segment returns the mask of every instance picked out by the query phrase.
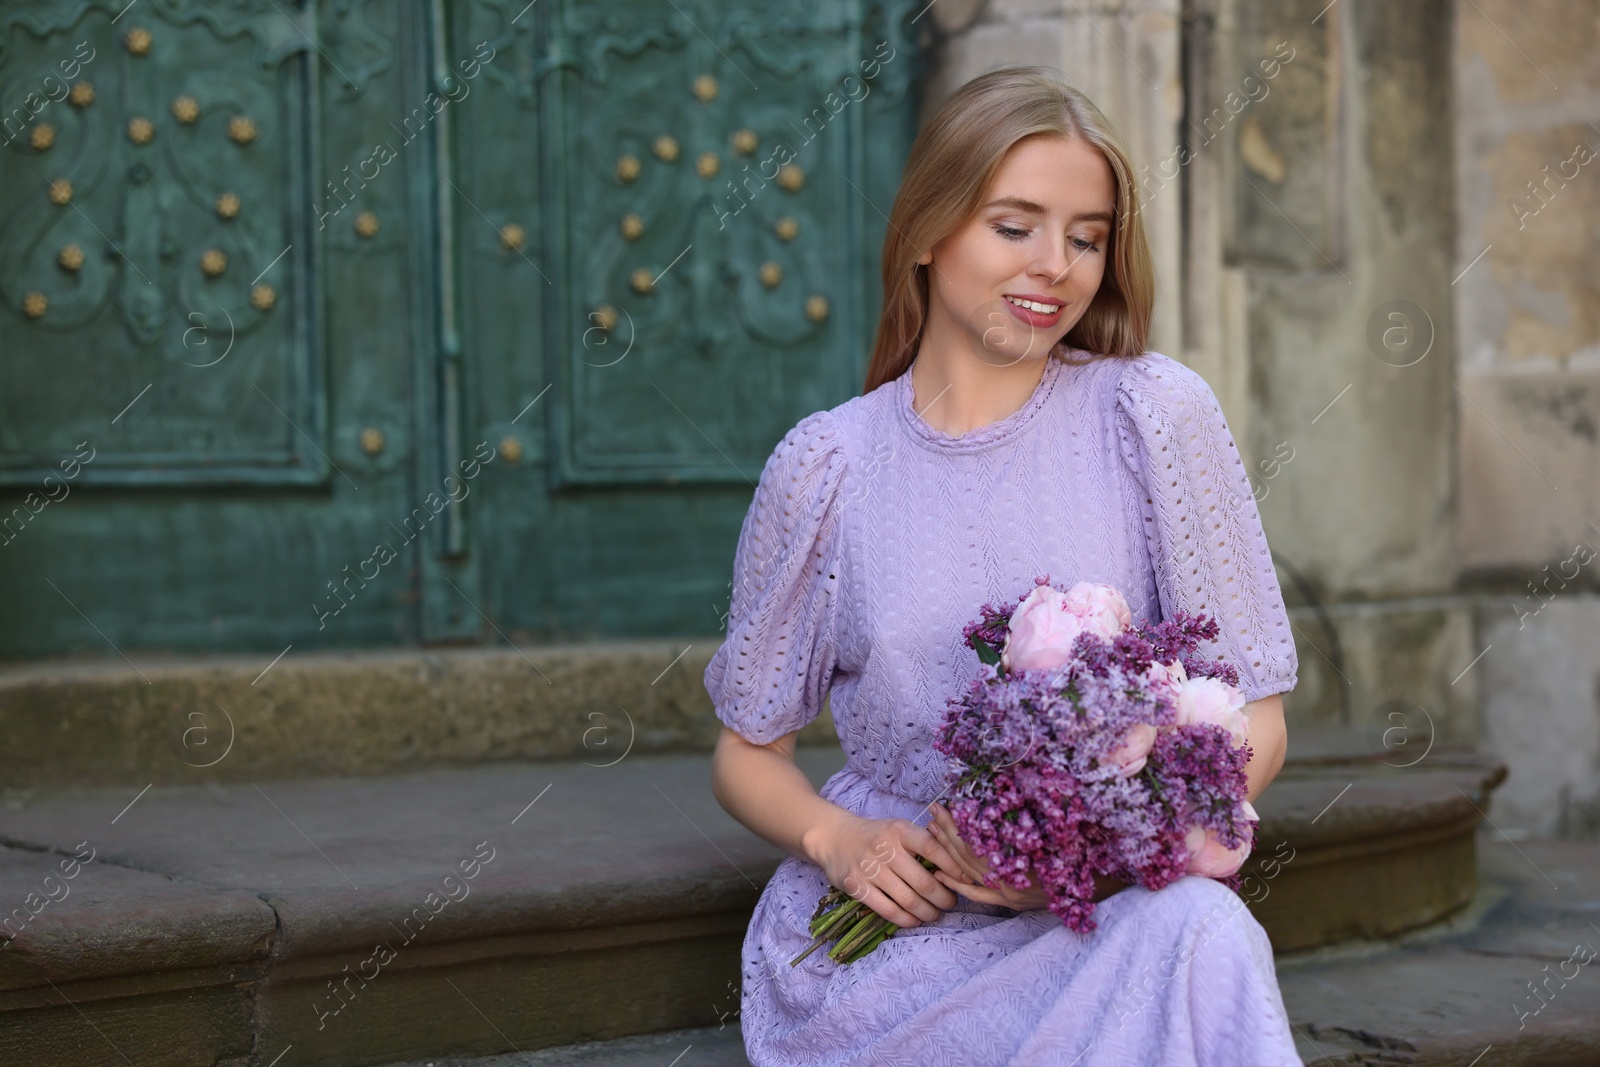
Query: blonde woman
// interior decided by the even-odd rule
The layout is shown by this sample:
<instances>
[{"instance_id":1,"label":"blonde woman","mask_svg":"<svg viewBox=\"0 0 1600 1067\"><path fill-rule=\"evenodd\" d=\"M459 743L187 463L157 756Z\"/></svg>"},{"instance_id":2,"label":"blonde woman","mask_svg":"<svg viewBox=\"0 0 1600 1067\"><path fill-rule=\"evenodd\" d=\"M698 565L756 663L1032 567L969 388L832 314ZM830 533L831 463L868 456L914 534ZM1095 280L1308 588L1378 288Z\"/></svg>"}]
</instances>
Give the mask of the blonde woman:
<instances>
[{"instance_id":1,"label":"blonde woman","mask_svg":"<svg viewBox=\"0 0 1600 1067\"><path fill-rule=\"evenodd\" d=\"M931 740L947 701L970 683L978 667L960 632L982 603L1014 600L1047 572L1056 583L1107 582L1124 592L1136 619L1208 612L1222 629L1208 656L1224 655L1239 669L1249 717L1249 795L1254 800L1280 769L1286 740L1281 695L1295 686L1298 664L1279 586L1243 465L1212 390L1192 369L1146 348L1153 282L1129 156L1100 110L1046 67L1008 67L963 85L916 138L890 217L883 258L885 301L863 394L800 420L769 457L739 539L727 636L704 674L722 729L713 763L713 792L736 819L789 853L761 895L743 945L741 1026L754 1067L1202 1065L1252 1067L1298 1064L1265 932L1223 884L1190 875L1157 892L1102 881L1096 931L1077 935L1047 909L1043 890L993 890L940 800L946 766ZM903 928L859 961L840 966L820 951L789 967L809 943L808 919L832 883ZM817 716L827 696L848 763L817 792L793 763L795 732Z\"/></svg>"}]
</instances>

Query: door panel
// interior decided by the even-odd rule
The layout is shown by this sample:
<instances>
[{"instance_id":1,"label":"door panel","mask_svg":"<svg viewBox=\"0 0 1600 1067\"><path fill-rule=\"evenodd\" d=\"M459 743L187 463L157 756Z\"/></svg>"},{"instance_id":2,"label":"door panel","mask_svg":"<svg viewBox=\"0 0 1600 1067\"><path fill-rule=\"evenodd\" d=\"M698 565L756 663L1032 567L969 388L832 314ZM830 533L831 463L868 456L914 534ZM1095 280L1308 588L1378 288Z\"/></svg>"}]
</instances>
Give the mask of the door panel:
<instances>
[{"instance_id":1,"label":"door panel","mask_svg":"<svg viewBox=\"0 0 1600 1067\"><path fill-rule=\"evenodd\" d=\"M0 182L0 300L23 320L7 331L7 359L0 363L0 483L36 483L57 454L89 440L95 457L76 478L79 485L322 484L327 478L324 375L308 330L317 317L303 282L316 249L306 151L314 124L303 53L285 54L264 66L256 57L276 36L262 20L233 13L217 28L183 15L153 28L140 23L112 29L106 16L71 19L73 5L51 5L55 31L39 39L10 25L0 100L42 107L8 145ZM109 424L137 396L143 410ZM238 403L253 388L262 391L254 403ZM205 67L185 61L205 55Z\"/></svg>"},{"instance_id":2,"label":"door panel","mask_svg":"<svg viewBox=\"0 0 1600 1067\"><path fill-rule=\"evenodd\" d=\"M719 630L734 544L764 459L787 427L857 391L877 311L883 218L915 129L913 4L898 2L635 2L174 0L21 0L0 11L0 226L0 657L245 649L262 652L446 641L561 640Z\"/></svg>"},{"instance_id":3,"label":"door panel","mask_svg":"<svg viewBox=\"0 0 1600 1067\"><path fill-rule=\"evenodd\" d=\"M487 37L499 51L482 78L499 106L463 106L456 117L461 330L473 440L500 446L501 471L483 488L474 520L484 613L517 640L716 631L721 628L734 543L764 461L782 434L807 413L839 403L859 390L880 299L878 261L887 210L915 129L912 4L543 2L513 21L526 4L510 1L454 7L452 56ZM507 225L525 240L517 249L503 239Z\"/></svg>"},{"instance_id":4,"label":"door panel","mask_svg":"<svg viewBox=\"0 0 1600 1067\"><path fill-rule=\"evenodd\" d=\"M322 15L290 3L152 0L136 5L79 2L6 4L0 11L0 114L13 120L0 142L0 600L0 655L150 651L390 644L417 637L414 560L397 559L372 580L351 579L391 521L399 522L415 494L412 354L426 343L426 319L415 308L416 236L408 230L411 159L399 159L371 182L349 181L414 76L400 56L426 23L396 4L344 4ZM369 233L355 227L362 211L382 223Z\"/></svg>"}]
</instances>

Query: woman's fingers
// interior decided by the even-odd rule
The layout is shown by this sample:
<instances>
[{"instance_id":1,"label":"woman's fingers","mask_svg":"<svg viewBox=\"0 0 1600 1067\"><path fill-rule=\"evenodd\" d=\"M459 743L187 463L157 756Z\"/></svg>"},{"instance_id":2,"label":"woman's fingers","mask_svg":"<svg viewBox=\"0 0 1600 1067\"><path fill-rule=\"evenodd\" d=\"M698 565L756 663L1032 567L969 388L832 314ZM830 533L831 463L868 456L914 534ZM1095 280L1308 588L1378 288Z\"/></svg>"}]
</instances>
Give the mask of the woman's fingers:
<instances>
[{"instance_id":1,"label":"woman's fingers","mask_svg":"<svg viewBox=\"0 0 1600 1067\"><path fill-rule=\"evenodd\" d=\"M960 863L964 878L940 880L971 900L1010 907L1015 910L1029 910L1048 907L1048 898L1030 869L1031 887L1025 890L1019 890L1007 885L998 890L991 889L982 882L988 871L988 866L959 835L959 830L947 808L937 802L928 805L933 818L929 825L929 832L948 847Z\"/></svg>"},{"instance_id":2,"label":"woman's fingers","mask_svg":"<svg viewBox=\"0 0 1600 1067\"><path fill-rule=\"evenodd\" d=\"M997 905L1019 911L1044 909L1048 907L1049 902L1042 890L1018 891L1008 886L997 891L981 884L974 885L956 882L940 873L939 877L954 890L976 902Z\"/></svg>"},{"instance_id":3,"label":"woman's fingers","mask_svg":"<svg viewBox=\"0 0 1600 1067\"><path fill-rule=\"evenodd\" d=\"M877 914L903 928L918 926L923 920L900 906L894 898L875 886L868 885L864 893L856 898Z\"/></svg>"},{"instance_id":4,"label":"woman's fingers","mask_svg":"<svg viewBox=\"0 0 1600 1067\"><path fill-rule=\"evenodd\" d=\"M988 903L996 903L1018 910L1026 910L1047 907L1048 899L1034 877L1031 889L1019 891L1007 885L998 891L990 889L982 883L989 866L980 859L961 837L948 810L936 801L928 806L934 817L929 829L939 840L947 844L960 862L965 876L963 884L982 890L988 897L976 896L962 887L958 891L972 899Z\"/></svg>"},{"instance_id":5,"label":"woman's fingers","mask_svg":"<svg viewBox=\"0 0 1600 1067\"><path fill-rule=\"evenodd\" d=\"M943 911L955 906L956 900L916 857L924 857L940 868L953 871L960 870L959 862L947 847L925 829L907 819L898 823L899 843L889 861L892 868L913 890L919 893L935 907Z\"/></svg>"},{"instance_id":6,"label":"woman's fingers","mask_svg":"<svg viewBox=\"0 0 1600 1067\"><path fill-rule=\"evenodd\" d=\"M938 835L928 834L925 855L936 864L939 870L959 881L968 880L967 869L956 850L949 847Z\"/></svg>"},{"instance_id":7,"label":"woman's fingers","mask_svg":"<svg viewBox=\"0 0 1600 1067\"><path fill-rule=\"evenodd\" d=\"M880 910L879 914L903 926L937 921L942 913L942 909L910 884L893 869L886 867L882 870L877 886L899 910L909 916L909 920L886 914ZM911 863L926 874L926 870L913 859Z\"/></svg>"},{"instance_id":8,"label":"woman's fingers","mask_svg":"<svg viewBox=\"0 0 1600 1067\"><path fill-rule=\"evenodd\" d=\"M934 888L925 878L927 871L921 864L914 861L914 856L920 855L931 861L938 867L954 875L960 875L964 869L959 857L951 847L937 835L930 833L928 828L922 827L906 819L901 829L901 837L905 846L904 851L913 855L913 866L899 868L917 884Z\"/></svg>"},{"instance_id":9,"label":"woman's fingers","mask_svg":"<svg viewBox=\"0 0 1600 1067\"><path fill-rule=\"evenodd\" d=\"M941 843L947 846L955 858L966 881L980 883L985 870L967 844L961 838L947 812L936 812L934 821L930 826L930 830Z\"/></svg>"},{"instance_id":10,"label":"woman's fingers","mask_svg":"<svg viewBox=\"0 0 1600 1067\"><path fill-rule=\"evenodd\" d=\"M957 853L971 881L981 882L983 875L987 873L988 865L978 857L967 842L961 837L952 817L947 810L941 809L939 821L941 839L946 839L952 842L952 847Z\"/></svg>"},{"instance_id":11,"label":"woman's fingers","mask_svg":"<svg viewBox=\"0 0 1600 1067\"><path fill-rule=\"evenodd\" d=\"M1000 892L979 884L961 882L951 878L940 871L937 877L953 890L975 902L1008 907L1012 906Z\"/></svg>"},{"instance_id":12,"label":"woman's fingers","mask_svg":"<svg viewBox=\"0 0 1600 1067\"><path fill-rule=\"evenodd\" d=\"M892 863L896 873L924 898L942 911L952 908L958 903L955 897L916 857L915 853L925 856L936 864L953 864L953 860L945 849L929 834L921 832L908 850L899 852ZM943 853L943 858L931 853Z\"/></svg>"}]
</instances>

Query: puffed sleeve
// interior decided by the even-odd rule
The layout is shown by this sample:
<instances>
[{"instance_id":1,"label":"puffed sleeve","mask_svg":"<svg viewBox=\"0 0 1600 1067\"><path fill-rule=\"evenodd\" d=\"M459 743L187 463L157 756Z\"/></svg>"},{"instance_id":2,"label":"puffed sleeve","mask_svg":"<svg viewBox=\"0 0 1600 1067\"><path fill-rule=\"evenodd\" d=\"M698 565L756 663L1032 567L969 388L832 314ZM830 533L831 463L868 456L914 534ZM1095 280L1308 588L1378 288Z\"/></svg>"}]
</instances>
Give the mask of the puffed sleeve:
<instances>
[{"instance_id":1,"label":"puffed sleeve","mask_svg":"<svg viewBox=\"0 0 1600 1067\"><path fill-rule=\"evenodd\" d=\"M1163 619L1180 610L1193 614L1206 613L1218 622L1220 636L1200 649L1205 658L1222 657L1237 667L1246 702L1293 689L1297 681L1298 662L1292 631L1247 472L1212 389L1196 371L1168 357L1149 352L1124 367L1117 391L1116 427L1123 458L1140 490L1141 520L1154 566Z\"/></svg>"},{"instance_id":2,"label":"puffed sleeve","mask_svg":"<svg viewBox=\"0 0 1600 1067\"><path fill-rule=\"evenodd\" d=\"M839 429L831 411L819 411L801 420L776 446L763 470L737 544L725 640L707 666L703 679L719 720L752 743L767 744L810 723L820 712L836 667L835 637L841 497L845 460Z\"/></svg>"}]
</instances>

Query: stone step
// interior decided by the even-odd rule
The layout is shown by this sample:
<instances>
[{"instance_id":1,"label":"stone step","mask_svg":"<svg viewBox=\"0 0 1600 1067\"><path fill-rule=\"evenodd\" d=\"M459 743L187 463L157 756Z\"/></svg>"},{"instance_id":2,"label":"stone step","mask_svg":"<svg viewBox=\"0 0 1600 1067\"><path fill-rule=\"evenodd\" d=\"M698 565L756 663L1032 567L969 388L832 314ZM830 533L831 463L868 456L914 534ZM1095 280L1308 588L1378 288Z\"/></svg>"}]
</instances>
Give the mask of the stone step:
<instances>
[{"instance_id":1,"label":"stone step","mask_svg":"<svg viewBox=\"0 0 1600 1067\"><path fill-rule=\"evenodd\" d=\"M1398 765L1385 755L1291 759L1256 805L1261 815L1255 850L1246 865L1241 893L1270 935L1276 951L1294 951L1355 939L1382 938L1432 923L1470 904L1476 887L1475 831L1488 811L1491 791L1505 778L1505 767L1495 759L1471 753L1437 751L1418 764Z\"/></svg>"},{"instance_id":2,"label":"stone step","mask_svg":"<svg viewBox=\"0 0 1600 1067\"><path fill-rule=\"evenodd\" d=\"M1486 830L1479 853L1480 895L1469 908L1424 932L1387 940L1278 956L1279 979L1300 1055L1308 1065L1404 1064L1413 1067L1589 1067L1600 1062L1600 983L1576 962L1563 969L1572 979L1548 978L1547 965L1557 972L1579 944L1600 953L1600 845L1549 841L1510 842ZM491 1057L440 1057L407 1061L385 1067L655 1067L674 1062L697 1067L748 1067L736 1016L714 1026ZM1535 1002L1526 982L1548 982Z\"/></svg>"},{"instance_id":3,"label":"stone step","mask_svg":"<svg viewBox=\"0 0 1600 1067\"><path fill-rule=\"evenodd\" d=\"M16 939L0 950L0 1063L71 1064L269 1062L292 1047L294 1064L350 1067L437 1055L523 1051L725 1022L738 1006L738 949L757 895L781 856L726 815L710 794L708 755L631 754L587 761L507 762L376 777L41 791L8 794L0 812L0 891ZM1456 826L1502 773L1492 761L1440 755L1421 766L1396 770L1357 760L1290 766L1261 802L1263 855L1282 840L1295 852L1278 869L1260 868L1257 908L1279 942L1388 930L1383 899L1328 889L1352 862L1371 873L1410 854L1366 841L1394 832L1417 849L1418 835ZM1419 896L1433 911L1405 910L1405 925L1445 912L1471 893L1471 870L1445 863ZM797 760L818 786L843 763L838 745L800 748ZM1338 904L1338 923L1308 922L1305 912ZM1405 892L1397 877L1384 892Z\"/></svg>"},{"instance_id":4,"label":"stone step","mask_svg":"<svg viewBox=\"0 0 1600 1067\"><path fill-rule=\"evenodd\" d=\"M1307 1064L1406 1064L1421 1067L1525 1065L1532 1067L1589 1067L1600 1062L1600 877L1600 845L1566 841L1509 840L1487 827L1479 832L1480 894L1470 907L1434 927L1386 942L1355 943L1279 957L1279 982Z\"/></svg>"},{"instance_id":5,"label":"stone step","mask_svg":"<svg viewBox=\"0 0 1600 1067\"><path fill-rule=\"evenodd\" d=\"M490 1053L712 1024L737 1007L738 949L757 895L782 856L724 814L710 793L708 756L631 756L610 767L569 762L517 762L371 778L109 790L61 790L13 799L0 814L0 901L22 910L13 941L0 951L0 1063L59 1064L211 1064L254 1053L264 1064L292 1046L295 1065L354 1065L449 1051ZM81 844L88 859L70 880L44 880ZM836 765L836 751L800 757L818 784Z\"/></svg>"},{"instance_id":6,"label":"stone step","mask_svg":"<svg viewBox=\"0 0 1600 1067\"><path fill-rule=\"evenodd\" d=\"M570 759L599 764L629 753L709 751L720 729L703 686L704 669L723 638L712 635L674 640L605 641L508 649L410 649L306 653L289 648L283 655L140 657L137 667L120 659L67 659L0 666L0 734L7 742L3 789L20 791L125 782L185 785L279 779L376 775L492 761ZM1320 759L1381 754L1383 740L1404 739L1394 728L1362 734L1303 725L1291 718L1291 749ZM801 745L836 745L835 729L827 706L800 736Z\"/></svg>"},{"instance_id":7,"label":"stone step","mask_svg":"<svg viewBox=\"0 0 1600 1067\"><path fill-rule=\"evenodd\" d=\"M137 667L116 658L47 661L0 667L0 736L6 739L5 788L20 789L127 782L184 785L275 779L375 775L499 760L572 759L599 764L627 753L710 750L720 729L703 686L703 673L721 635L670 640L612 641L493 649L393 650L306 653L290 648L281 656L140 657ZM834 743L832 719L826 710L802 734L802 742Z\"/></svg>"}]
</instances>

